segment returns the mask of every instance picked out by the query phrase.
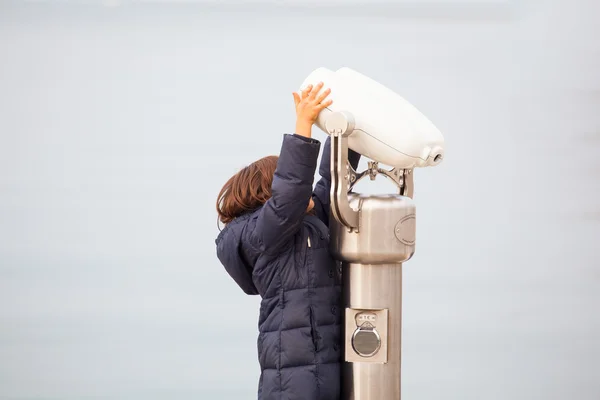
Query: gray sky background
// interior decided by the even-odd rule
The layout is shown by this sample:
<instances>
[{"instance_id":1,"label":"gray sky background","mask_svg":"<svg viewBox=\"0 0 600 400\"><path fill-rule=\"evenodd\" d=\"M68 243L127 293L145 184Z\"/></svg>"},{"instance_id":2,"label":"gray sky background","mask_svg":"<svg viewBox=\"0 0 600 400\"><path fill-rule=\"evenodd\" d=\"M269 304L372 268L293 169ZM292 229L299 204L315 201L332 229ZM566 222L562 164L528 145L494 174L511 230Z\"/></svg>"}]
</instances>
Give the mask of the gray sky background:
<instances>
[{"instance_id":1,"label":"gray sky background","mask_svg":"<svg viewBox=\"0 0 600 400\"><path fill-rule=\"evenodd\" d=\"M407 399L506 400L600 399L600 263L597 256L600 227L600 61L599 2L593 0L460 2L415 7L415 3L341 6L319 10L264 4L225 6L107 0L103 2L9 1L0 2L0 400L75 400L254 399L259 371L256 356L258 297L246 297L229 278L215 257L216 218L214 199L224 181L246 163L279 150L282 135L295 127L292 92L314 68L349 66L389 86L421 109L445 133L446 160L439 167L415 171L418 218L417 254L404 267L403 397ZM386 192L392 187L384 180L358 185L365 192Z\"/></svg>"}]
</instances>

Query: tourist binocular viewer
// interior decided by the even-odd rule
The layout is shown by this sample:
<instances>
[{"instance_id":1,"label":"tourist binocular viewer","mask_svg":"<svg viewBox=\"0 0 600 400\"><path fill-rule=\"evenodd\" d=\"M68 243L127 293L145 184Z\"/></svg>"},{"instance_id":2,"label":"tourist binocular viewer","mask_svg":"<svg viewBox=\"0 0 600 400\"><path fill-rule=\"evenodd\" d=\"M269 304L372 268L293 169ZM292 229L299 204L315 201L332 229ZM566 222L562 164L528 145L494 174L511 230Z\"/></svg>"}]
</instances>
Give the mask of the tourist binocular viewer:
<instances>
[{"instance_id":1,"label":"tourist binocular viewer","mask_svg":"<svg viewBox=\"0 0 600 400\"><path fill-rule=\"evenodd\" d=\"M416 208L413 199L413 168L438 165L444 159L444 138L438 129L413 105L385 86L349 68L342 68L335 71L319 67L305 79L300 89L323 82L325 88L331 88L332 105L319 114L316 125L331 137L331 194L330 243L332 256L341 263L343 286L344 324L344 358L342 384L342 399L347 400L400 400L401 388L402 264L410 259L415 251L416 227ZM384 175L395 183L398 192L376 195L356 194L353 189L357 182L366 177L374 180L378 175ZM371 160L366 170L359 173L348 163L348 148ZM381 168L379 164L388 165L391 169Z\"/></svg>"}]
</instances>

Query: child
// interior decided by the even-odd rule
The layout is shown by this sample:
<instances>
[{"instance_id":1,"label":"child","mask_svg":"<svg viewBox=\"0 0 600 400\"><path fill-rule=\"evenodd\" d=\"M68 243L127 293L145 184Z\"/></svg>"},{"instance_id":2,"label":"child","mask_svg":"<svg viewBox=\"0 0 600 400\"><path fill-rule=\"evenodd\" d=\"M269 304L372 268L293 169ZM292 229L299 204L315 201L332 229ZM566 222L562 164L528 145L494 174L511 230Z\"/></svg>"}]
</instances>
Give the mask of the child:
<instances>
[{"instance_id":1,"label":"child","mask_svg":"<svg viewBox=\"0 0 600 400\"><path fill-rule=\"evenodd\" d=\"M313 87L309 86L300 94L294 93L297 118L295 135L284 135L280 155L263 158L246 167L227 181L218 196L217 209L221 221L225 226L216 239L218 257L231 277L248 294L262 296L259 317L259 335L257 343L261 373L258 389L258 400L338 400L340 396L342 334L341 317L341 281L334 261L329 253L330 157L330 138L327 139L319 171L321 178L313 191L312 186L321 142L311 137L311 128L320 112L331 104L332 100L326 100L331 90L320 92L323 87L321 83ZM350 151L349 158L353 168L358 167L359 155Z\"/></svg>"}]
</instances>

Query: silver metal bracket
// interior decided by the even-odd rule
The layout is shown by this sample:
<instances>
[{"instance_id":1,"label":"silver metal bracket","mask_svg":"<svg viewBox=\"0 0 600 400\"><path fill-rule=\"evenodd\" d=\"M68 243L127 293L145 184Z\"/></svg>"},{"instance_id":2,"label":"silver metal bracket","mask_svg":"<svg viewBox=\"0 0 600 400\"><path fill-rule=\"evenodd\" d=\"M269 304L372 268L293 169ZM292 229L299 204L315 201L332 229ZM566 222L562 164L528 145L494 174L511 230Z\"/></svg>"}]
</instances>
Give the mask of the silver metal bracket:
<instances>
[{"instance_id":1,"label":"silver metal bracket","mask_svg":"<svg viewBox=\"0 0 600 400\"><path fill-rule=\"evenodd\" d=\"M359 224L359 211L351 208L348 199L348 194L358 182L368 175L372 181L379 174L384 175L393 181L398 188L400 195L412 198L414 189L413 178L413 170L407 170L394 168L390 170L381 169L377 161L369 161L367 170L358 174L348 161L348 138L355 129L355 121L353 115L347 112L334 112L327 119L324 126L331 137L331 177L332 181L331 190L331 212L335 219L351 230L358 232Z\"/></svg>"},{"instance_id":2,"label":"silver metal bracket","mask_svg":"<svg viewBox=\"0 0 600 400\"><path fill-rule=\"evenodd\" d=\"M344 112L335 112L329 116L325 124L327 131L331 137L331 176L332 180L331 189L331 212L338 221L350 229L358 229L358 211L351 208L348 199L348 193L350 189L350 181L356 174L348 161L348 137L354 130L355 123L352 115Z\"/></svg>"},{"instance_id":3,"label":"silver metal bracket","mask_svg":"<svg viewBox=\"0 0 600 400\"><path fill-rule=\"evenodd\" d=\"M400 195L412 198L414 189L413 173L413 169L404 169L392 168L391 170L387 170L380 168L378 162L374 161L368 161L368 169L358 174L349 164L350 174L351 174L349 190L351 191L356 184L365 177L369 176L370 180L375 180L377 175L380 174L385 176L394 182L398 189Z\"/></svg>"}]
</instances>

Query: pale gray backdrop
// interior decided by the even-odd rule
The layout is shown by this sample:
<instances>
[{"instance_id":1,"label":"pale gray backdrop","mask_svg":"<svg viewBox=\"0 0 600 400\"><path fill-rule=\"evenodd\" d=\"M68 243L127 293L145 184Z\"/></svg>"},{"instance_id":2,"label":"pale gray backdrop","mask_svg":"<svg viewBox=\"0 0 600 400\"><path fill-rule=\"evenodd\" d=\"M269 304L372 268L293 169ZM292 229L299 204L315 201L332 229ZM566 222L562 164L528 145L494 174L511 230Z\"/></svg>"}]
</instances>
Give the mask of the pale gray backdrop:
<instances>
[{"instance_id":1,"label":"pale gray backdrop","mask_svg":"<svg viewBox=\"0 0 600 400\"><path fill-rule=\"evenodd\" d=\"M446 134L446 161L437 168L416 171L416 199L418 203L418 246L416 255L405 267L404 297L403 394L404 399L509 400L600 400L600 95L600 4L597 0L441 2L395 1L324 1L316 9L299 0L274 4L225 1L176 3L135 1L4 1L0 4L0 400L105 400L254 399L259 374L256 350L258 298L245 296L225 273L215 256L216 217L214 199L223 182L236 170L259 157L278 152L282 135L295 127L292 93L313 68L350 66L389 86L420 108ZM392 187L384 181L359 186L363 191L382 192Z\"/></svg>"}]
</instances>

